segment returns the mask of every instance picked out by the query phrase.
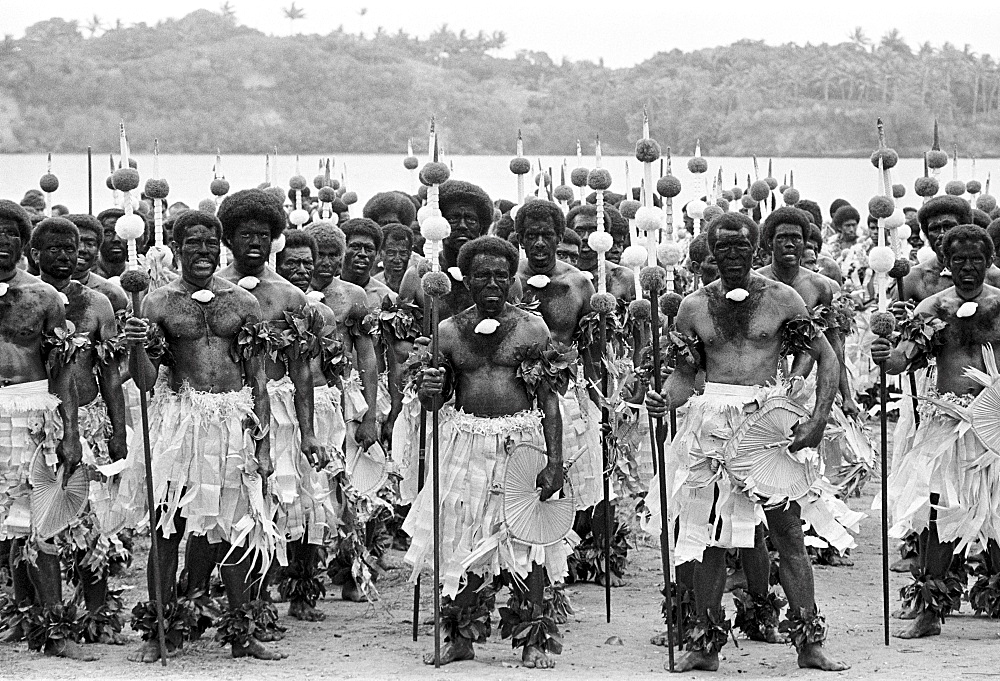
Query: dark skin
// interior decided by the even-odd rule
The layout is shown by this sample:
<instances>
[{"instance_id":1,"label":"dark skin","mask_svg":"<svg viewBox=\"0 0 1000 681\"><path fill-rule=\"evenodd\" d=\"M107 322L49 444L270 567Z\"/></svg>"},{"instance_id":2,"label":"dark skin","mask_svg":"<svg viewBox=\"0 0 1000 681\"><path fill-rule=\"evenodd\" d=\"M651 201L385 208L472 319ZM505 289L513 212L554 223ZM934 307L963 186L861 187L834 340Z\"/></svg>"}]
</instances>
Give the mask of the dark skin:
<instances>
[{"instance_id":1,"label":"dark skin","mask_svg":"<svg viewBox=\"0 0 1000 681\"><path fill-rule=\"evenodd\" d=\"M92 271L96 265L99 251L99 245L98 236L92 231L84 228L80 233L80 244L77 256L77 265L72 278L106 296L110 301L115 312L126 309L129 301L125 291Z\"/></svg>"},{"instance_id":2,"label":"dark skin","mask_svg":"<svg viewBox=\"0 0 1000 681\"><path fill-rule=\"evenodd\" d=\"M116 217L107 217L102 221L103 233L103 241L100 247L99 256L95 269L99 275L105 277L119 276L125 271L127 264L127 243L118 236L115 230Z\"/></svg>"},{"instance_id":3,"label":"dark skin","mask_svg":"<svg viewBox=\"0 0 1000 681\"><path fill-rule=\"evenodd\" d=\"M344 255L342 248L337 244L324 244L318 244L317 256L312 276L312 289L320 291L324 290L341 272L341 267Z\"/></svg>"},{"instance_id":4,"label":"dark skin","mask_svg":"<svg viewBox=\"0 0 1000 681\"><path fill-rule=\"evenodd\" d=\"M58 329L66 329L64 306L56 290L50 285L16 268L24 245L16 222L0 217L0 281L8 285L8 290L0 299L0 355L3 359L0 387L47 380L49 392L61 399L58 411L63 423L63 438L57 449L58 460L68 477L80 462L82 454L78 425L78 395L71 368L56 366L50 374L46 369L42 338ZM58 555L38 551L35 565L20 560L26 539L17 537L10 544L10 566L17 602L51 606L62 602L61 567ZM97 659L71 641L51 642L45 644L44 654L88 661Z\"/></svg>"},{"instance_id":5,"label":"dark skin","mask_svg":"<svg viewBox=\"0 0 1000 681\"><path fill-rule=\"evenodd\" d=\"M596 231L598 225L596 216L582 215L576 215L572 225L566 226L575 230L581 238L582 242L578 267L582 271L590 273L592 279L595 283L595 288L598 267L597 260L597 253L588 246L588 237ZM605 264L607 292L622 300L630 301L635 299L635 285L634 276L631 270L620 266L609 260Z\"/></svg>"},{"instance_id":6,"label":"dark skin","mask_svg":"<svg viewBox=\"0 0 1000 681\"><path fill-rule=\"evenodd\" d=\"M677 330L701 340L704 347L707 381L739 385L764 385L775 381L781 356L782 329L784 322L807 315L805 303L791 287L765 278L751 271L755 246L747 229L719 231L712 252L719 268L720 280L698 290L684 298L676 319ZM804 546L799 505L791 501L787 506L765 510L772 541L781 556L781 582L791 608L811 610L815 604L812 568ZM813 341L808 354L817 361L817 400L811 417L795 427L789 451L818 446L836 392L838 369L837 357L824 336ZM726 581L725 548L708 547L694 570L694 586L697 612L719 607ZM687 401L694 391L696 368L682 361L668 377L661 395L652 390L647 393L647 408L652 417L661 418ZM798 654L799 667L836 671L845 670L847 666L826 656L822 643L804 645ZM677 673L694 669L716 671L719 665L719 655L690 650L680 657L675 667ZM755 309L747 310L749 321L745 330L736 334L720 326L715 316L725 313L731 305L754 305ZM740 303L726 301L721 308L711 301L738 287L758 293Z\"/></svg>"},{"instance_id":7,"label":"dark skin","mask_svg":"<svg viewBox=\"0 0 1000 681\"><path fill-rule=\"evenodd\" d=\"M442 322L438 328L440 353L455 371L455 407L470 414L483 417L507 416L531 408L533 400L517 375L521 347L537 345L543 346L549 340L549 331L544 321L536 315L520 310L506 302L515 275L506 259L493 255L479 254L472 259L467 285L476 305ZM539 474L536 483L541 489L541 498L546 499L562 488L562 424L557 395L543 388L537 394L538 405L544 414L542 424L548 462ZM445 369L424 369L419 396L422 404L429 409L442 403L445 378ZM472 644L463 638L446 644L441 651L441 664L475 658ZM535 668L551 668L555 664L542 649L526 645L522 655L523 666ZM528 576L529 599L540 606L544 587L544 569L537 565ZM468 574L468 581L454 600L459 607L473 599L483 579ZM475 334L475 327L486 318L497 320L501 325L493 334ZM434 654L424 656L425 663L434 664Z\"/></svg>"},{"instance_id":8,"label":"dark skin","mask_svg":"<svg viewBox=\"0 0 1000 681\"><path fill-rule=\"evenodd\" d=\"M309 288L314 267L313 251L307 246L287 247L277 256L277 273L305 293ZM314 568L318 562L319 556L316 546L308 544L304 539L288 543L289 565L296 563L303 566L308 570ZM289 616L306 621L325 621L325 614L310 605L304 600L289 599ZM309 305L323 316L324 324L321 332L323 336L336 334L336 318L332 311L325 304L309 299ZM327 380L322 370L320 357L315 357L311 362L313 385L317 387L327 385Z\"/></svg>"},{"instance_id":9,"label":"dark skin","mask_svg":"<svg viewBox=\"0 0 1000 681\"><path fill-rule=\"evenodd\" d=\"M577 268L580 255L580 246L573 243L562 241L557 247L556 252L556 256L559 260Z\"/></svg>"},{"instance_id":10,"label":"dark skin","mask_svg":"<svg viewBox=\"0 0 1000 681\"><path fill-rule=\"evenodd\" d=\"M986 371L982 353L985 344L992 343L996 349L1000 346L1000 289L985 283L990 263L979 241L963 241L954 243L947 264L952 271L955 285L921 301L914 312L918 315L947 322L946 339L937 356L937 389L940 394L975 395L982 391L982 386L964 375L965 367L973 367ZM935 514L932 509L929 530L921 538L920 565L931 577L943 579L952 561L955 543L939 541ZM887 373L898 374L906 371L918 352L909 340L893 347L888 339L876 338L871 347L872 359L884 366ZM940 635L941 624L935 613L923 611L894 635L900 638L915 638ZM973 316L964 318L957 317L958 308L967 301L974 301L980 305Z\"/></svg>"},{"instance_id":11,"label":"dark skin","mask_svg":"<svg viewBox=\"0 0 1000 681\"><path fill-rule=\"evenodd\" d=\"M412 253L410 244L404 239L387 238L382 246L382 259L384 270L376 278L387 286L393 293L398 293L404 276L410 263Z\"/></svg>"},{"instance_id":12,"label":"dark skin","mask_svg":"<svg viewBox=\"0 0 1000 681\"><path fill-rule=\"evenodd\" d=\"M802 298L809 310L819 306L830 306L834 298L839 292L840 288L833 280L800 266L805 244L800 226L793 224L782 224L776 226L771 245L772 263L758 271L762 276L791 286ZM856 416L860 411L854 400L848 380L847 368L844 362L844 337L837 328L829 328L826 332L826 336L837 356L840 366L839 391L843 401L841 405L846 416ZM803 368L804 373L808 374L808 369Z\"/></svg>"},{"instance_id":13,"label":"dark skin","mask_svg":"<svg viewBox=\"0 0 1000 681\"><path fill-rule=\"evenodd\" d=\"M214 393L236 392L248 384L253 395L254 413L260 423L270 424L270 408L264 364L260 356L234 363L228 352L233 340L243 324L260 321L261 306L250 293L214 275L221 250L221 235L209 226L196 225L186 228L181 243L172 245L180 260L182 277L149 293L142 302L142 317L130 317L124 329L130 346L129 365L131 374L140 390L147 391L153 388L159 373L159 361L153 361L146 352L145 342L155 324L161 328L175 361L168 376L171 390L180 391L186 383L193 390ZM175 532L169 538L159 536L158 555L150 554L147 570L150 599L155 592L153 561L159 561L162 593L167 600L174 599L179 547L184 534L184 519L175 520ZM231 608L237 609L257 596L257 583L253 578L254 567L252 557L238 563L221 565L220 570ZM257 472L264 484L273 471L269 437L261 437L256 443ZM231 650L233 656L272 660L282 659L284 655L267 650L254 640L247 648ZM130 659L150 663L159 659L158 642L152 640L143 645ZM231 547L224 541L205 550L207 560L226 554ZM209 303L199 303L191 298L192 293L204 288L216 295ZM201 580L191 579L192 586L201 585ZM168 648L168 654L177 652Z\"/></svg>"}]
</instances>

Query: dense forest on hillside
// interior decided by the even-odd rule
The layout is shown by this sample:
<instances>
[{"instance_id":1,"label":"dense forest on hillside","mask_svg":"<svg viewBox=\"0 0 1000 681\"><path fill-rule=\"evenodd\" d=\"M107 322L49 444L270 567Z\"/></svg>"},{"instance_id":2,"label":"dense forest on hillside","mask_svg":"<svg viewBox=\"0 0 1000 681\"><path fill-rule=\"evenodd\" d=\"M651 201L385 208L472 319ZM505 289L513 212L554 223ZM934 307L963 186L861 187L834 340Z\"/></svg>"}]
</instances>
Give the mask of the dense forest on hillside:
<instances>
[{"instance_id":1,"label":"dense forest on hillside","mask_svg":"<svg viewBox=\"0 0 1000 681\"><path fill-rule=\"evenodd\" d=\"M873 42L859 29L843 44L770 46L753 40L689 52L661 52L635 67L613 70L593 61L554 61L543 51L522 51L510 59L492 55L506 43L503 33L456 33L445 25L426 38L382 31L366 36L337 30L326 35L271 36L241 25L226 4L218 14L201 9L181 19L104 29L56 18L29 26L24 37L0 42L0 152L69 152L106 145L122 116L129 123L132 144L147 148L157 136L164 152L261 153L275 146L283 153L321 149L341 153L404 153L408 137L421 142L432 113L441 123L443 143L449 153L512 153L515 130L522 129L528 153L572 154L578 137L590 140L599 132L605 153L629 153L640 131L642 109L649 108L655 138L684 155L699 137L706 155L832 156L865 154L875 145L875 117L884 118L890 143L903 155L918 155L929 146L933 118L938 117L947 150L957 143L961 156L1000 156L1000 66L992 58L947 44L910 46L894 31Z\"/></svg>"}]
</instances>

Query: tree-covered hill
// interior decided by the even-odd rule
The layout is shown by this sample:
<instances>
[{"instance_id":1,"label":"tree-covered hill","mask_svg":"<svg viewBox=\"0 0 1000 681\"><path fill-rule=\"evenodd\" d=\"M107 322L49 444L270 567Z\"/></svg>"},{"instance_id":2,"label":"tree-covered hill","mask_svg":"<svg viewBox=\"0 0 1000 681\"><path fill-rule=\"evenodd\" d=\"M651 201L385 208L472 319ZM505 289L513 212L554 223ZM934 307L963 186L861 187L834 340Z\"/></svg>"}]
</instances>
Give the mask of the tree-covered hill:
<instances>
[{"instance_id":1,"label":"tree-covered hill","mask_svg":"<svg viewBox=\"0 0 1000 681\"><path fill-rule=\"evenodd\" d=\"M1000 66L990 57L946 45L910 47L894 31L873 45L859 29L850 41L835 45L772 46L750 41L691 52L665 51L630 69L612 69L587 61L554 63L545 52L522 51L509 60L491 55L506 42L503 33L458 34L443 26L427 39L380 30L367 38L338 30L326 35L271 36L239 24L233 13L200 10L180 19L97 31L57 18L33 25L21 39L0 42L0 152L73 152L89 146L106 147L121 116L129 123L133 145L148 147L157 136L164 152L261 153L275 146L283 153L318 151L338 153L403 153L408 137L419 145L431 114L441 122L443 144L450 153L512 153L515 130L522 129L529 153L572 154L577 137L590 140L599 132L606 153L628 153L639 135L642 108L648 107L658 141L686 154L700 137L704 153L715 155L831 156L864 154L874 143L874 118L885 118L890 142L902 155L917 155L929 147L932 119L939 118L946 148L956 143L962 156L1000 156Z\"/></svg>"}]
</instances>

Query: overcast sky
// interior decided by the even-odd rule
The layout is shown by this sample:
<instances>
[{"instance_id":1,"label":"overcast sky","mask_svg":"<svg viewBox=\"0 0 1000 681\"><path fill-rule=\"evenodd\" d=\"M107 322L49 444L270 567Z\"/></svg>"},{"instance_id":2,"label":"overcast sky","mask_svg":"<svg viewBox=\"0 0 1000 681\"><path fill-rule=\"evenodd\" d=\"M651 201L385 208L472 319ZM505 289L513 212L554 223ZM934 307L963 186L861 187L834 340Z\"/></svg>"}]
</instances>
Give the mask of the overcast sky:
<instances>
[{"instance_id":1,"label":"overcast sky","mask_svg":"<svg viewBox=\"0 0 1000 681\"><path fill-rule=\"evenodd\" d=\"M960 49L967 43L978 53L1000 54L996 39L1000 18L1000 3L934 3L923 0L851 0L786 2L745 0L694 1L688 0L638 0L598 4L592 0L558 1L503 0L499 2L473 0L296 0L296 5L305 12L305 19L296 22L296 32L325 34L342 24L348 32L372 34L379 25L392 33L402 27L411 34L425 36L444 22L457 31L502 30L508 35L508 55L519 49L546 51L554 59L604 59L606 66L630 66L660 51L676 48L687 50L728 44L742 38L765 40L768 44L844 42L857 25L874 41L894 27L912 47L928 40L937 47L948 40ZM47 0L41 3L24 0L0 0L0 33L21 37L26 26L56 16L85 22L96 13L104 23L155 23L161 19L181 16L201 7L217 12L222 1L180 0L153 2L130 0ZM229 0L240 22L271 34L288 35L291 29L281 10L292 3L259 0Z\"/></svg>"}]
</instances>

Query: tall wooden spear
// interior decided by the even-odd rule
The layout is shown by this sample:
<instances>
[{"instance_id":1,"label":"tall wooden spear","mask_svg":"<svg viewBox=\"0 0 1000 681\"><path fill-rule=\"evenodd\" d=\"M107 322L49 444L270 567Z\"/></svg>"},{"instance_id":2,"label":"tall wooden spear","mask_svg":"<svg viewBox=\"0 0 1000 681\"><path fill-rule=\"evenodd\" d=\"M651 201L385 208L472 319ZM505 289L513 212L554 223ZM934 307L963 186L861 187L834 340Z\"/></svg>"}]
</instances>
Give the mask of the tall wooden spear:
<instances>
[{"instance_id":1,"label":"tall wooden spear","mask_svg":"<svg viewBox=\"0 0 1000 681\"><path fill-rule=\"evenodd\" d=\"M419 439L418 452L418 471L417 488L419 493L424 486L426 458L427 411L421 402L420 406L418 435ZM418 573L414 586L413 605L413 618L412 633L413 641L416 642L418 638L421 583L421 575ZM427 296L424 300L422 322L422 334L426 337L431 336L431 317Z\"/></svg>"},{"instance_id":2,"label":"tall wooden spear","mask_svg":"<svg viewBox=\"0 0 1000 681\"><path fill-rule=\"evenodd\" d=\"M439 203L439 185L448 179L450 172L448 166L438 160L438 148L432 120L431 135L433 160L426 164L420 174L420 181L427 186L427 211L421 224L421 233L426 239L425 251L431 264L431 270L422 277L422 285L425 301L429 298L431 317L431 368L437 369L439 365L439 298L450 293L451 281L447 274L440 271L439 253L442 241L450 234L450 224L441 214ZM437 398L432 405L432 430L431 434L432 456L433 545L434 549L433 572L434 654L435 667L440 667L440 501L439 412L442 400Z\"/></svg>"},{"instance_id":3,"label":"tall wooden spear","mask_svg":"<svg viewBox=\"0 0 1000 681\"><path fill-rule=\"evenodd\" d=\"M140 314L141 295L149 286L149 275L139 268L136 242L145 232L145 221L133 212L130 192L139 187L139 173L129 165L129 154L123 121L120 125L120 142L122 167L113 172L112 181L115 191L122 191L124 215L116 221L115 229L117 236L127 242L128 256L128 269L121 278L121 286L131 294L134 314ZM146 484L151 546L153 557L154 597L156 612L159 654L162 666L167 666L167 656L163 612L160 557L158 549L158 530L156 524L156 512L149 437L148 405L146 391L136 383L139 390ZM136 352L134 347L129 351Z\"/></svg>"},{"instance_id":4,"label":"tall wooden spear","mask_svg":"<svg viewBox=\"0 0 1000 681\"><path fill-rule=\"evenodd\" d=\"M87 151L87 168L88 190L88 213L93 216L93 177L92 154L92 148L88 144Z\"/></svg>"}]
</instances>

